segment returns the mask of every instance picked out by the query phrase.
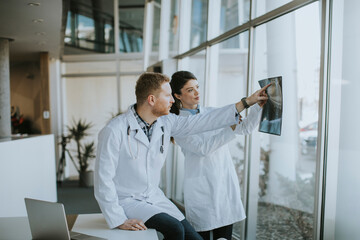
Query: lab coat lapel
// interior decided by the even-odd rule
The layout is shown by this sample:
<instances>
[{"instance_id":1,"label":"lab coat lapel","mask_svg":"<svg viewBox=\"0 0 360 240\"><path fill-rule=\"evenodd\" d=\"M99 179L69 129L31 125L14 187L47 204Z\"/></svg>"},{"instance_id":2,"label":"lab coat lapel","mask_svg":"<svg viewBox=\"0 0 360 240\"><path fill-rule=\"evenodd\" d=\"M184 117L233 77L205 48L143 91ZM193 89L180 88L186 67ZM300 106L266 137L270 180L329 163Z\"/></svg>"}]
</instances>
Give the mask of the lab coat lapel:
<instances>
[{"instance_id":1,"label":"lab coat lapel","mask_svg":"<svg viewBox=\"0 0 360 240\"><path fill-rule=\"evenodd\" d=\"M151 141L150 143L151 145L155 143L160 139L160 143L161 142L161 138L164 132L163 131L161 128L162 126L165 132L165 130L164 125L162 119L160 118L162 117L158 118L153 130L152 136L151 137ZM164 140L165 142L165 139Z\"/></svg>"},{"instance_id":2,"label":"lab coat lapel","mask_svg":"<svg viewBox=\"0 0 360 240\"><path fill-rule=\"evenodd\" d=\"M131 110L129 110L127 114L127 119L129 123L130 129L131 131L135 130L133 131L137 130L137 132L134 137L134 138L142 143L147 147L149 147L149 141L143 130L140 127L136 119Z\"/></svg>"}]
</instances>

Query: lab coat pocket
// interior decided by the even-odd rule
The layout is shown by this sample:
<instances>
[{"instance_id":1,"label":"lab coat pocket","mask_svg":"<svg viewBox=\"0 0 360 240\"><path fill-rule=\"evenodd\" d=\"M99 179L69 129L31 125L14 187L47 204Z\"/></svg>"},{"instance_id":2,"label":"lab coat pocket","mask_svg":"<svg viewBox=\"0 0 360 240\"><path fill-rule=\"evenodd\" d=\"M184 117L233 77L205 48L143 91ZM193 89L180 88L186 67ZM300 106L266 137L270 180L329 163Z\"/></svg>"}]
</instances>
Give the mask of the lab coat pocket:
<instances>
[{"instance_id":1,"label":"lab coat pocket","mask_svg":"<svg viewBox=\"0 0 360 240\"><path fill-rule=\"evenodd\" d=\"M203 219L204 213L209 213L213 207L213 205L211 185L208 183L208 179L204 176L200 176L202 177L197 177L193 178L185 179L184 184L184 196L186 216L188 218L193 222L201 222Z\"/></svg>"}]
</instances>

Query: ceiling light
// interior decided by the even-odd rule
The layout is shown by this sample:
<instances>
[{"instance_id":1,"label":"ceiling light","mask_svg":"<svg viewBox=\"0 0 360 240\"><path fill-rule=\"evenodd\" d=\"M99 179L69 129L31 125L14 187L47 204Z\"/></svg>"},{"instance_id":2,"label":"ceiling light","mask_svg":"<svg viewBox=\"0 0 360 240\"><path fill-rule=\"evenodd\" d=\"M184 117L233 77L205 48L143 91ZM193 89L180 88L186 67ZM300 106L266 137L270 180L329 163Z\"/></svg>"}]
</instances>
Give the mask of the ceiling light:
<instances>
[{"instance_id":1,"label":"ceiling light","mask_svg":"<svg viewBox=\"0 0 360 240\"><path fill-rule=\"evenodd\" d=\"M38 45L42 46L47 44L47 42L43 41L39 42L38 41Z\"/></svg>"},{"instance_id":2,"label":"ceiling light","mask_svg":"<svg viewBox=\"0 0 360 240\"><path fill-rule=\"evenodd\" d=\"M45 36L47 34L44 32L36 32L35 34L38 36Z\"/></svg>"},{"instance_id":3,"label":"ceiling light","mask_svg":"<svg viewBox=\"0 0 360 240\"><path fill-rule=\"evenodd\" d=\"M28 6L32 7L36 7L40 6L40 3L36 2L37 3L32 2L27 4L29 5Z\"/></svg>"},{"instance_id":4,"label":"ceiling light","mask_svg":"<svg viewBox=\"0 0 360 240\"><path fill-rule=\"evenodd\" d=\"M45 20L41 19L33 19L32 21L35 23L41 23Z\"/></svg>"}]
</instances>

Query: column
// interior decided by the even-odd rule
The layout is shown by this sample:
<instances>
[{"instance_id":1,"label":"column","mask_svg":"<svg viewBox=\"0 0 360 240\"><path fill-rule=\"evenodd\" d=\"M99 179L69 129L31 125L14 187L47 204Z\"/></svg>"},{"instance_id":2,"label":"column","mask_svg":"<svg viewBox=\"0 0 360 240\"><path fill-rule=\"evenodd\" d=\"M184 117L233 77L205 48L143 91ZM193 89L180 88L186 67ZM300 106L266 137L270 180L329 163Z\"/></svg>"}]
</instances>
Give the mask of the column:
<instances>
[{"instance_id":1,"label":"column","mask_svg":"<svg viewBox=\"0 0 360 240\"><path fill-rule=\"evenodd\" d=\"M10 82L9 59L9 39L0 38L0 137L11 136L11 120L10 99Z\"/></svg>"}]
</instances>

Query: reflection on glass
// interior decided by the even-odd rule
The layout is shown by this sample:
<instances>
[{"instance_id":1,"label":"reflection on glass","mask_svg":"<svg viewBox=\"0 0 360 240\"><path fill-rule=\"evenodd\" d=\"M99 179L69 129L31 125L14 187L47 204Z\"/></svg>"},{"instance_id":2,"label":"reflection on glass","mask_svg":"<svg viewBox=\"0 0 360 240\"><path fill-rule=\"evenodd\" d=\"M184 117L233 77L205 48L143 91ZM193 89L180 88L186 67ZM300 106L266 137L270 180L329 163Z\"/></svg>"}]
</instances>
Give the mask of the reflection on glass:
<instances>
[{"instance_id":1,"label":"reflection on glass","mask_svg":"<svg viewBox=\"0 0 360 240\"><path fill-rule=\"evenodd\" d=\"M320 49L319 6L316 2L305 7L260 26L255 29L255 55L253 83L255 87L258 80L276 76L282 76L282 87L284 104L281 136L276 136L260 133L259 185L258 194L257 216L256 239L311 239L313 235L315 177L316 163L316 145L302 143L300 127L317 121L319 94L318 88L319 84ZM314 131L312 136L316 141L318 131Z\"/></svg>"},{"instance_id":2,"label":"reflection on glass","mask_svg":"<svg viewBox=\"0 0 360 240\"><path fill-rule=\"evenodd\" d=\"M107 7L113 5L113 1L101 2L99 3L91 2L87 4L83 4L77 1L73 0L70 3L70 9L67 15L67 21L64 40L65 44L65 54L81 54L94 52L103 53L109 53L114 52L114 44L113 13L112 8ZM74 47L78 49L76 50L68 47Z\"/></svg>"},{"instance_id":3,"label":"reflection on glass","mask_svg":"<svg viewBox=\"0 0 360 240\"><path fill-rule=\"evenodd\" d=\"M119 11L119 18L120 22L119 25L119 47L120 52L142 52L143 38L143 33L144 11L144 6L120 6Z\"/></svg>"},{"instance_id":4,"label":"reflection on glass","mask_svg":"<svg viewBox=\"0 0 360 240\"><path fill-rule=\"evenodd\" d=\"M254 0L253 3L254 9L253 14L253 18L259 17L260 16L275 9L292 1L294 0L279 0L275 1L263 0Z\"/></svg>"},{"instance_id":5,"label":"reflection on glass","mask_svg":"<svg viewBox=\"0 0 360 240\"><path fill-rule=\"evenodd\" d=\"M221 3L221 7L219 10L221 11L220 22L220 31L219 35L231 29L248 21L249 19L250 4L250 0L222 0Z\"/></svg>"},{"instance_id":6,"label":"reflection on glass","mask_svg":"<svg viewBox=\"0 0 360 240\"><path fill-rule=\"evenodd\" d=\"M248 42L248 32L244 32L216 45L212 46L219 54L210 60L217 62L217 68L215 73L217 77L216 82L211 84L216 88L215 92L208 97L215 100L213 104L218 107L238 101L241 96L246 96L247 69L248 65L247 61L248 55L248 50L244 44L239 43L243 41ZM237 135L235 140L232 141L228 144L238 178L242 195L241 198L244 204L244 187L245 177L244 173L245 165L245 154L244 150L245 144L245 136ZM240 221L242 222L235 223L233 227L233 234L238 237L242 237L243 226L246 221Z\"/></svg>"},{"instance_id":7,"label":"reflection on glass","mask_svg":"<svg viewBox=\"0 0 360 240\"><path fill-rule=\"evenodd\" d=\"M206 41L207 37L206 38L207 30L207 15L208 1L206 0L192 0L191 24L190 43L190 48L192 48L196 47L202 43Z\"/></svg>"}]
</instances>

